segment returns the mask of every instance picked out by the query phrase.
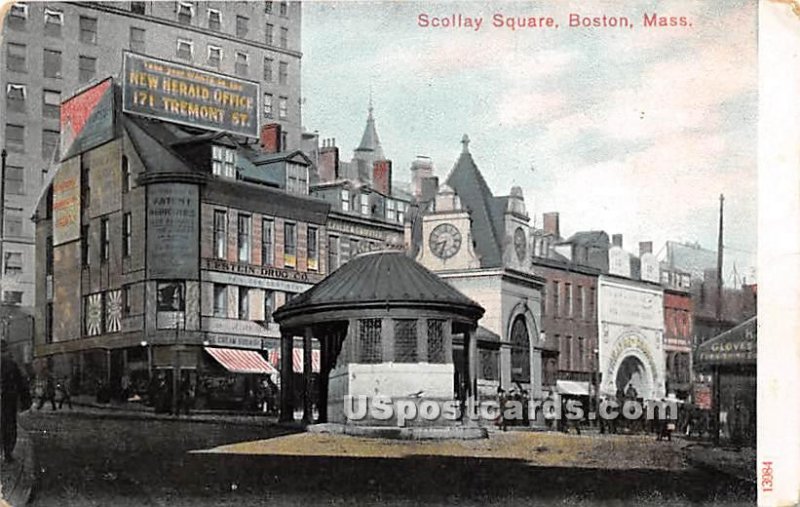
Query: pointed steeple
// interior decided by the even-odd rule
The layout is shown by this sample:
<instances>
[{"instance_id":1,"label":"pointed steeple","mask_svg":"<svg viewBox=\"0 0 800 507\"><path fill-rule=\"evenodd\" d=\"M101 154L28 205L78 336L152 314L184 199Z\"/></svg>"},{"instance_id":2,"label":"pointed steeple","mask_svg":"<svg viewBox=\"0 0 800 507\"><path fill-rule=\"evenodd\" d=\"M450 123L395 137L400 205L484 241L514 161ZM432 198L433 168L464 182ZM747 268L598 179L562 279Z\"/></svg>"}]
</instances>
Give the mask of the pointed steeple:
<instances>
[{"instance_id":1,"label":"pointed steeple","mask_svg":"<svg viewBox=\"0 0 800 507\"><path fill-rule=\"evenodd\" d=\"M355 158L369 159L370 164L377 160L385 160L385 158L376 129L373 114L373 108L372 95L370 91L367 121L360 145L355 149Z\"/></svg>"}]
</instances>

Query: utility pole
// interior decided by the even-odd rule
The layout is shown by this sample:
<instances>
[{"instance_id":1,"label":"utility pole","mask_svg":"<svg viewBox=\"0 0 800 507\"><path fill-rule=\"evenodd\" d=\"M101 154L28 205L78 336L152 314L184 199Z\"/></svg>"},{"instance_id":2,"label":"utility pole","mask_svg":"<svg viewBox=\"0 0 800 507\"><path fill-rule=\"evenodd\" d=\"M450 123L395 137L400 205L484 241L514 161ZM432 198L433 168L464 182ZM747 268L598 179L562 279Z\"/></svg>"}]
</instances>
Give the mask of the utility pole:
<instances>
[{"instance_id":1,"label":"utility pole","mask_svg":"<svg viewBox=\"0 0 800 507\"><path fill-rule=\"evenodd\" d=\"M718 252L717 259L717 272L716 276L717 280L716 295L716 318L718 330L718 334L721 331L722 313L723 305L722 296L723 274L723 228L724 206L724 195L721 194L719 198L720 201L719 216L718 244L717 248Z\"/></svg>"},{"instance_id":2,"label":"utility pole","mask_svg":"<svg viewBox=\"0 0 800 507\"><path fill-rule=\"evenodd\" d=\"M0 280L2 280L5 272L4 265L4 230L5 208L6 199L5 198L6 163L7 155L7 151L4 147L0 155L2 162L0 172ZM3 294L2 290L0 290L0 298L2 298Z\"/></svg>"}]
</instances>

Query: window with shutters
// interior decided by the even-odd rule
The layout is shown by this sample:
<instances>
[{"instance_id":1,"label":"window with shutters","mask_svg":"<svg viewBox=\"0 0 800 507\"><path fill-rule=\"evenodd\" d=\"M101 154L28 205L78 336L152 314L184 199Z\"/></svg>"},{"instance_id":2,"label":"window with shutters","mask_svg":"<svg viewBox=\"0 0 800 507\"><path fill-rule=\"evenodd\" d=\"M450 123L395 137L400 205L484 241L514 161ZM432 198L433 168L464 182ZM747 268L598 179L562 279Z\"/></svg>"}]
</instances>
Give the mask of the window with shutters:
<instances>
[{"instance_id":1,"label":"window with shutters","mask_svg":"<svg viewBox=\"0 0 800 507\"><path fill-rule=\"evenodd\" d=\"M383 359L382 354L381 319L359 319L359 363L381 363Z\"/></svg>"},{"instance_id":2,"label":"window with shutters","mask_svg":"<svg viewBox=\"0 0 800 507\"><path fill-rule=\"evenodd\" d=\"M414 363L418 361L417 332L417 319L396 319L394 322L394 361L400 363Z\"/></svg>"},{"instance_id":3,"label":"window with shutters","mask_svg":"<svg viewBox=\"0 0 800 507\"><path fill-rule=\"evenodd\" d=\"M445 320L429 319L427 322L428 363L445 363Z\"/></svg>"}]
</instances>

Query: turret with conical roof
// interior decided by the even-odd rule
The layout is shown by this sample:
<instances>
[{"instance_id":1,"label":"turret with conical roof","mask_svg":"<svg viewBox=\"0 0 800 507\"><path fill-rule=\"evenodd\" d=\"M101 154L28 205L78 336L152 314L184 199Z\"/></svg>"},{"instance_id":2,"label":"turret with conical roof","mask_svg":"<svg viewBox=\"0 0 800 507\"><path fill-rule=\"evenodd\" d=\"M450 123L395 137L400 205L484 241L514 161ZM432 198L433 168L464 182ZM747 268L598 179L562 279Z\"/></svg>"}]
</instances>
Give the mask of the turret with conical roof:
<instances>
[{"instance_id":1,"label":"turret with conical roof","mask_svg":"<svg viewBox=\"0 0 800 507\"><path fill-rule=\"evenodd\" d=\"M375 161L386 160L375 125L372 100L370 96L367 121L364 132L359 146L355 149L353 159L359 166L359 177L366 181L370 181L373 166Z\"/></svg>"}]
</instances>

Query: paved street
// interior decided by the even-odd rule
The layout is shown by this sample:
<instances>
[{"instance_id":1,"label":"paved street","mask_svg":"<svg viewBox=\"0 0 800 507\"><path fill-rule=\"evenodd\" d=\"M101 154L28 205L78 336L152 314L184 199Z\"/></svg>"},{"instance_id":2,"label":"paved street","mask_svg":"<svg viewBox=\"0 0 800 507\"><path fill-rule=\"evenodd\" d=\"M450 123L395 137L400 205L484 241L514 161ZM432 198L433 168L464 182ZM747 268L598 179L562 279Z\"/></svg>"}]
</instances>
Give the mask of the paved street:
<instances>
[{"instance_id":1,"label":"paved street","mask_svg":"<svg viewBox=\"0 0 800 507\"><path fill-rule=\"evenodd\" d=\"M33 506L144 505L330 505L385 503L410 506L423 502L471 505L528 503L594 505L597 500L658 505L691 501L727 505L753 503L755 488L732 478L689 468L681 462L679 444L651 443L642 437L605 437L567 436L547 434L494 435L488 440L457 444L418 444L396 441L379 441L364 453L363 438L299 435L281 438L289 432L278 427L152 420L101 419L95 414L62 414L43 411L22 417L35 446L38 475ZM521 452L509 450L510 444L524 441L529 448ZM626 468L625 462L640 454L639 469ZM610 469L601 468L616 460L619 465ZM212 449L216 452L187 452Z\"/></svg>"}]
</instances>

